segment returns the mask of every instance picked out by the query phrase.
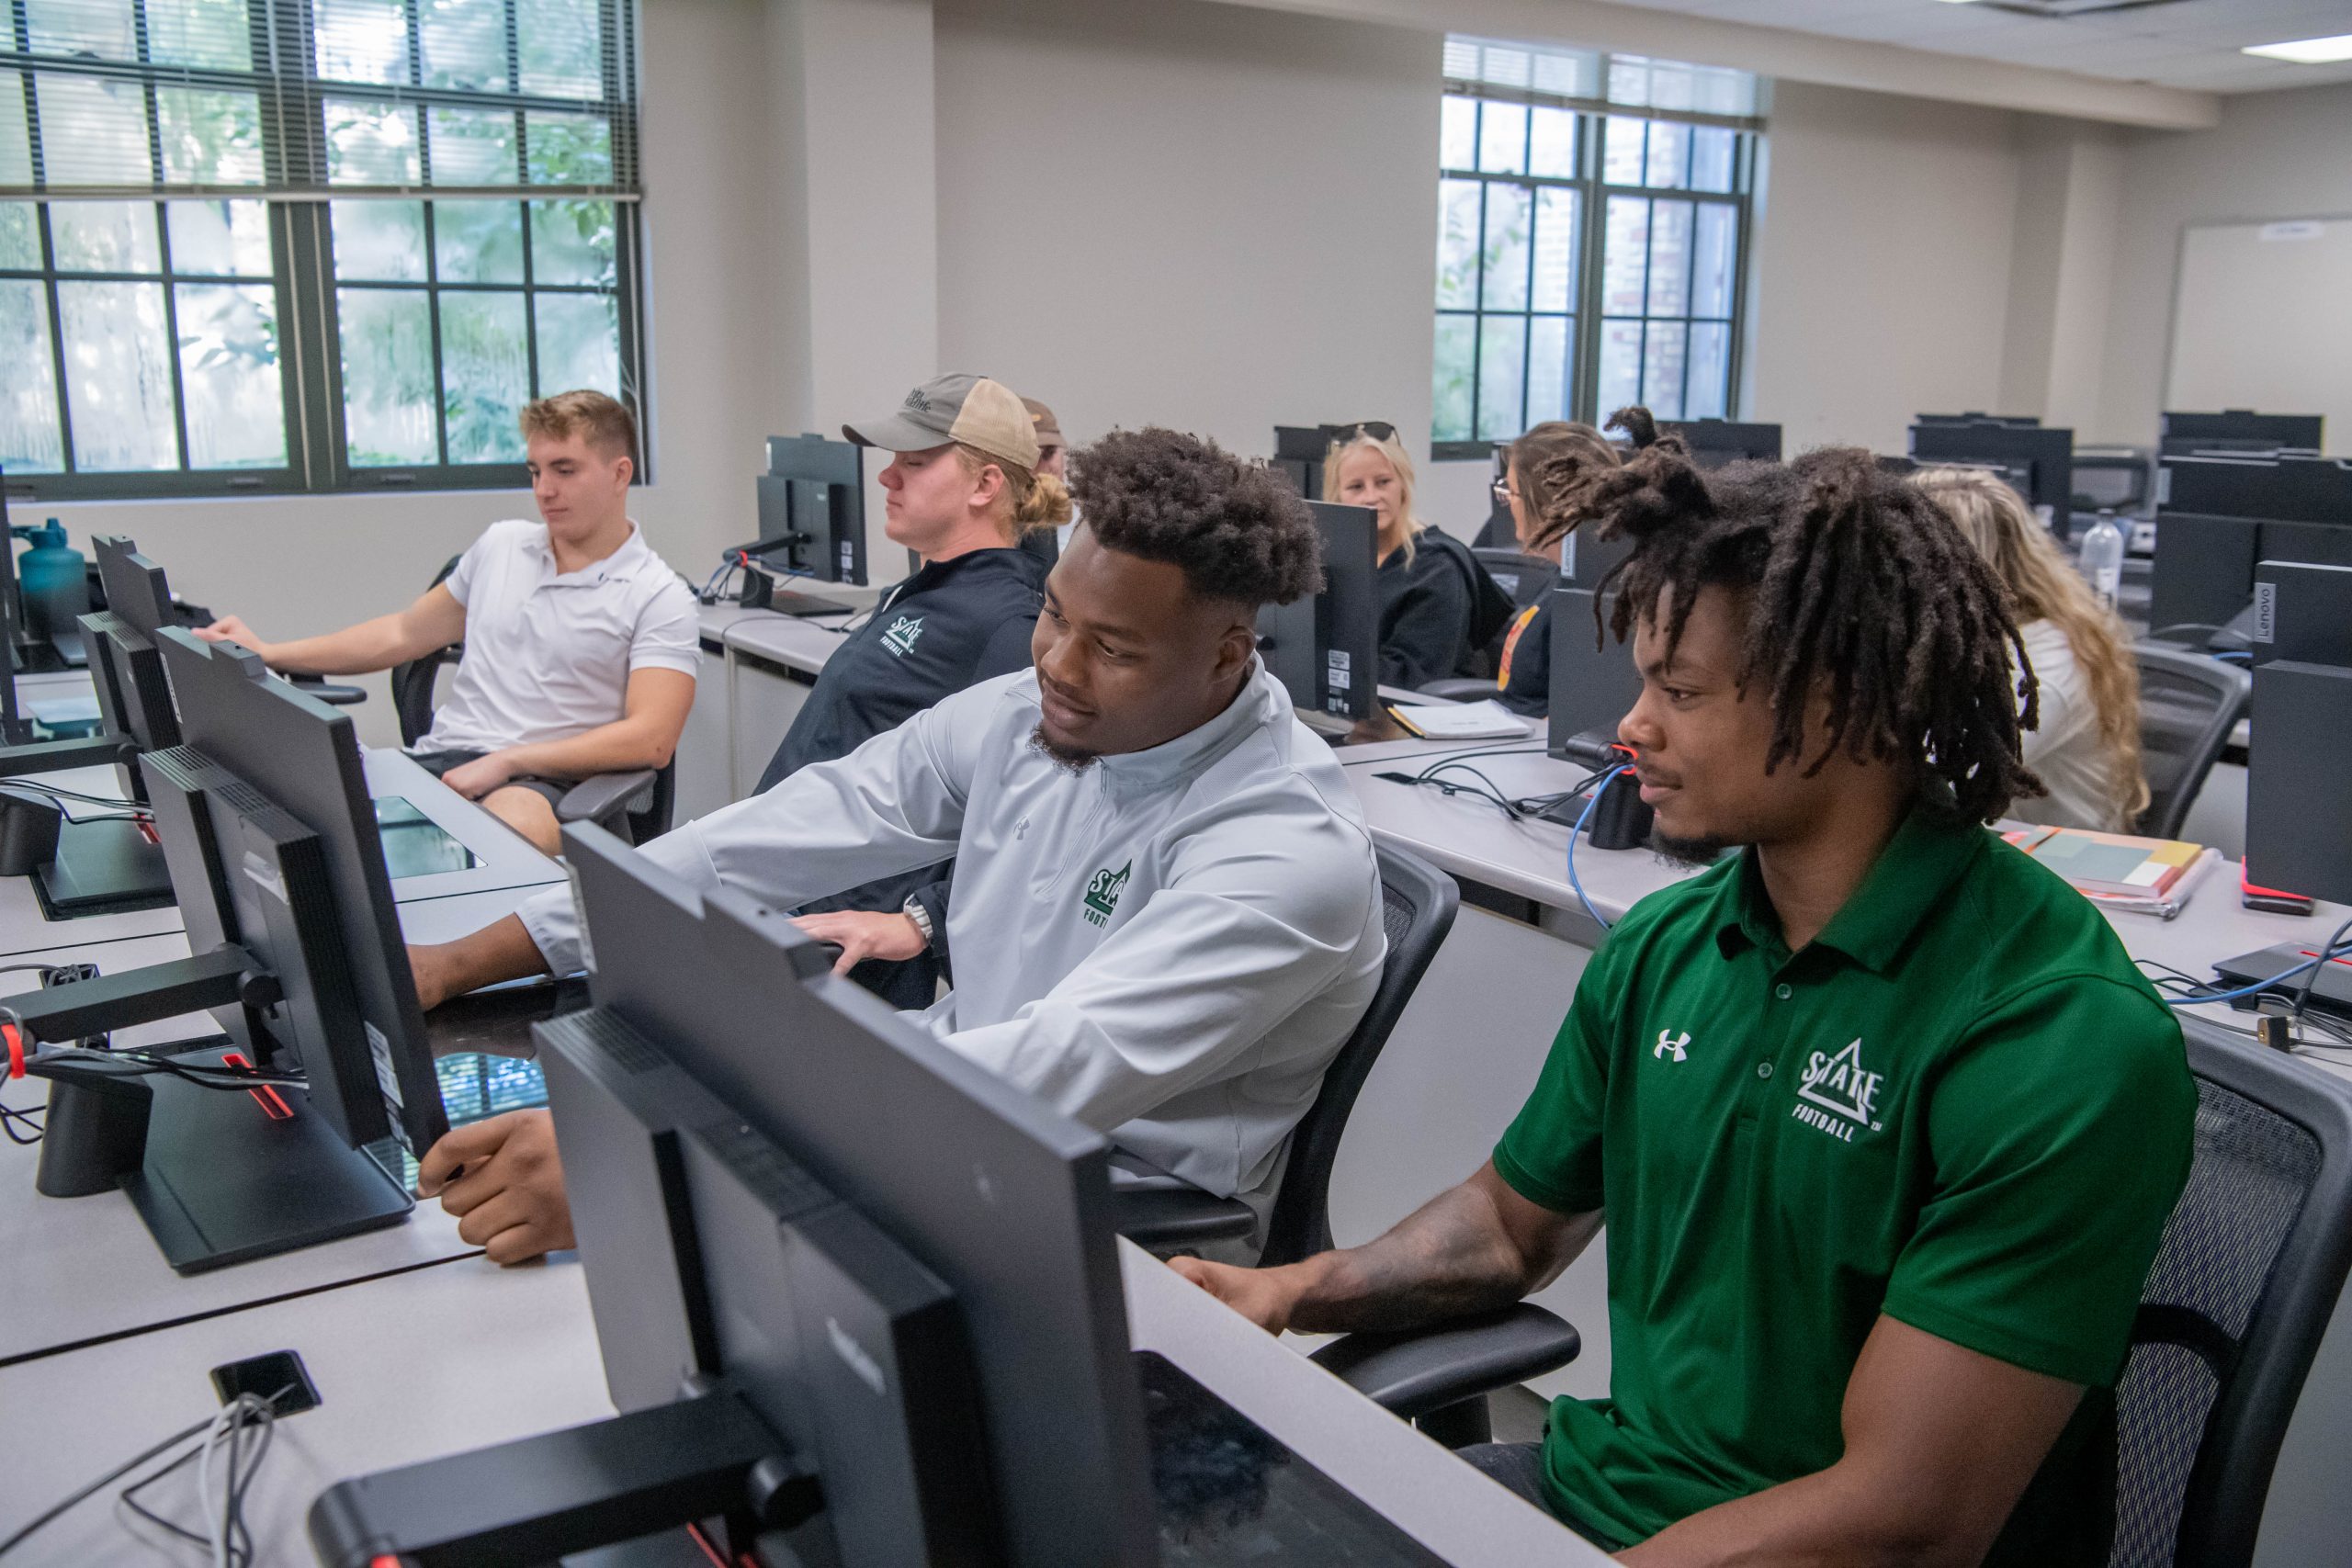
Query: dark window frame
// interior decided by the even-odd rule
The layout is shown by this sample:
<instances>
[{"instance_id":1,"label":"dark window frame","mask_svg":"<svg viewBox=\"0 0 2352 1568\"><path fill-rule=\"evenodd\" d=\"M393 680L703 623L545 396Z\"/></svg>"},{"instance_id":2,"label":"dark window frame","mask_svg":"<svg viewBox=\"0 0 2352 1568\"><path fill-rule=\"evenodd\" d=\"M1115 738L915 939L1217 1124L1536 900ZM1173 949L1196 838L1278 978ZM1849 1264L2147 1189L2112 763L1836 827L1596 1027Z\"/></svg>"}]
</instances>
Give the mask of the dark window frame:
<instances>
[{"instance_id":1,"label":"dark window frame","mask_svg":"<svg viewBox=\"0 0 2352 1568\"><path fill-rule=\"evenodd\" d=\"M572 100L521 90L517 0L504 0L506 90L458 90L423 85L422 3L408 3L404 83L323 79L316 73L316 14L311 0L248 0L251 59L300 62L299 70L243 72L150 63L147 0L133 0L138 62L32 54L27 7L12 3L0 31L0 73L16 72L24 90L34 187L0 197L31 207L41 248L39 269L0 269L0 279L40 282L49 319L51 377L64 468L54 474L9 469L7 495L34 502L510 489L528 482L523 462L359 465L350 462L337 290L387 288L426 291L433 312L435 457L446 457L448 389L443 376L437 314L444 295L474 291L521 299L530 396L565 389L539 386L538 299L556 294L613 299L617 324L618 391L639 423L639 482L650 480L651 412L647 403L642 220L639 206L638 20L634 0L599 0L601 97ZM164 288L179 468L89 472L76 468L57 288L59 282L137 281ZM188 468L185 384L174 321L176 286L188 280L274 288L288 460L282 468ZM34 85L37 73L138 81L145 86L153 187L49 187ZM157 88L184 86L254 93L257 97L265 178L257 186L185 187L165 185L156 123ZM422 180L395 190L330 184L324 109L328 98L415 105ZM266 201L273 267L269 278L172 273L165 201L196 197ZM57 271L50 212L71 198L154 202L164 273L139 276ZM425 209L424 281L341 280L334 266L330 203L358 198L422 201ZM514 200L523 215L524 283L442 283L431 224L435 199ZM611 201L615 214L612 285L539 283L531 270L531 203L562 199ZM430 185L430 106L511 111L515 124L515 184L481 187ZM530 185L527 116L536 111L601 119L610 127L611 181L590 186Z\"/></svg>"},{"instance_id":2,"label":"dark window frame","mask_svg":"<svg viewBox=\"0 0 2352 1568\"><path fill-rule=\"evenodd\" d=\"M1481 436L1485 323L1490 317L1523 320L1521 344L1532 343L1534 320L1566 319L1572 391L1563 417L1595 423L1611 410L1598 408L1603 333L1611 321L1642 323L1644 375L1648 323L1684 324L1683 390L1688 398L1690 324L1724 322L1728 335L1724 419L1738 418L1756 173L1764 126L1761 118L1646 108L1450 76L1442 83L1442 96L1477 100L1482 105L1472 140L1472 162L1483 158L1485 103L1501 102L1568 110L1576 115L1574 174L1571 177L1447 167L1441 152L1439 180L1479 182L1479 261L1471 307L1438 306L1434 319L1470 322L1469 439L1432 439L1431 458L1438 461L1486 458L1509 436ZM1494 185L1526 189L1532 210L1537 190L1569 189L1577 194L1574 271L1566 311L1488 307L1486 303L1485 216ZM1648 315L1649 262L1645 254L1643 315L1611 314L1604 300L1607 217L1611 196L1692 202L1692 242L1685 264L1683 316ZM1606 177L1606 124L1612 118L1730 130L1735 135L1730 193L1690 189L1697 152L1696 137L1685 147L1681 187L1612 183ZM1693 314L1698 208L1701 203L1733 208L1735 253L1729 319ZM1523 430L1534 355L1522 346L1519 404ZM1528 300L1533 300L1534 234L1530 231ZM1521 169L1532 164L1532 115ZM1600 79L1609 79L1604 58Z\"/></svg>"}]
</instances>

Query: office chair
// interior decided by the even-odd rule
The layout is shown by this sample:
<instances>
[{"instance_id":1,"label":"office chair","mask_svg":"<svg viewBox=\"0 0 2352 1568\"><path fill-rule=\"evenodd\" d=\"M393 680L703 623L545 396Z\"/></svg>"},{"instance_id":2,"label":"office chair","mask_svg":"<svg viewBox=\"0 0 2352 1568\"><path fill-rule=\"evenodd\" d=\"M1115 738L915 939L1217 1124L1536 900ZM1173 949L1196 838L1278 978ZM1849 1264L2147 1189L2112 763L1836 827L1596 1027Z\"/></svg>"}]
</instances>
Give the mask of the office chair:
<instances>
[{"instance_id":1,"label":"office chair","mask_svg":"<svg viewBox=\"0 0 2352 1568\"><path fill-rule=\"evenodd\" d=\"M2250 703L2251 677L2245 669L2196 653L2143 643L2133 647L2141 685L2140 733L2143 768L2152 798L2134 826L2140 833L2165 840L2177 837L2200 788L2237 722L2245 716Z\"/></svg>"},{"instance_id":2,"label":"office chair","mask_svg":"<svg viewBox=\"0 0 2352 1568\"><path fill-rule=\"evenodd\" d=\"M2119 1447L2116 1538L2109 1568L2198 1563L2202 1568L2243 1568L2251 1562L2274 1467L2295 1405L2352 1261L2352 1086L2282 1054L2251 1044L2206 1019L2184 1018L2184 1033L2199 1094L2194 1164L2143 1292L2129 1359L2117 1389Z\"/></svg>"},{"instance_id":3,"label":"office chair","mask_svg":"<svg viewBox=\"0 0 2352 1568\"><path fill-rule=\"evenodd\" d=\"M1516 548L1475 547L1470 553L1499 588L1510 597L1516 613L1540 602L1558 583L1561 573L1557 564L1542 558L1523 554ZM1422 694L1454 701L1473 702L1498 694L1496 680L1484 677L1450 677L1424 683L1419 690ZM1490 663L1499 666L1502 641L1508 637L1508 626L1487 650Z\"/></svg>"},{"instance_id":4,"label":"office chair","mask_svg":"<svg viewBox=\"0 0 2352 1568\"><path fill-rule=\"evenodd\" d=\"M1295 1128L1269 1219L1261 1266L1286 1264L1331 1247L1327 1206L1329 1177L1344 1128L1359 1092L1455 918L1460 895L1453 878L1416 856L1383 846L1377 849L1387 950L1377 988L1365 1012L1328 1068L1316 1099ZM1117 1229L1131 1240L1162 1255L1250 1233L1255 1217L1246 1204L1193 1189L1115 1191Z\"/></svg>"},{"instance_id":5,"label":"office chair","mask_svg":"<svg viewBox=\"0 0 2352 1568\"><path fill-rule=\"evenodd\" d=\"M559 823L591 821L638 844L669 831L674 809L675 756L660 770L642 769L599 774L574 784L555 806ZM431 728L435 708L435 688L439 671L462 658L463 643L453 644L395 666L390 673L390 690L404 746L413 746ZM460 558L453 556L437 572L427 590L443 582L454 570Z\"/></svg>"}]
</instances>

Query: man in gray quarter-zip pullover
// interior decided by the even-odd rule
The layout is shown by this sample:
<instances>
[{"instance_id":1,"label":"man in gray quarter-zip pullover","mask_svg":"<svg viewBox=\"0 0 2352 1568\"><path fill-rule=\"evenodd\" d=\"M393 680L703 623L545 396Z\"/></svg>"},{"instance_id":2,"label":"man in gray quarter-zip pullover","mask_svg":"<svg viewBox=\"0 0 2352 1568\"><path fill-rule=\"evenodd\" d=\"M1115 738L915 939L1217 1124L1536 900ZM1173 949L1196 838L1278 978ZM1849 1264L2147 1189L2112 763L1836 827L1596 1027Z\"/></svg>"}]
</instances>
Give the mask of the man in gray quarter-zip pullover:
<instances>
[{"instance_id":1,"label":"man in gray quarter-zip pullover","mask_svg":"<svg viewBox=\"0 0 2352 1568\"><path fill-rule=\"evenodd\" d=\"M1313 522L1281 479L1196 438L1152 430L1114 434L1083 455L1077 492L1090 523L1048 578L1031 671L976 684L856 749L645 846L664 869L706 887L730 886L783 909L897 872L956 858L950 925L957 988L914 1020L940 1039L1159 1167L1211 1191L1266 1206L1287 1137L1375 989L1385 953L1377 866L1359 807L1328 748L1303 728L1254 650L1257 606L1314 591L1320 575ZM423 1160L420 1188L460 1216L460 1235L502 1261L571 1244L545 1113L523 1112L453 1132ZM571 892L559 888L481 933L411 954L424 1003L499 979L580 966L580 939Z\"/></svg>"}]
</instances>

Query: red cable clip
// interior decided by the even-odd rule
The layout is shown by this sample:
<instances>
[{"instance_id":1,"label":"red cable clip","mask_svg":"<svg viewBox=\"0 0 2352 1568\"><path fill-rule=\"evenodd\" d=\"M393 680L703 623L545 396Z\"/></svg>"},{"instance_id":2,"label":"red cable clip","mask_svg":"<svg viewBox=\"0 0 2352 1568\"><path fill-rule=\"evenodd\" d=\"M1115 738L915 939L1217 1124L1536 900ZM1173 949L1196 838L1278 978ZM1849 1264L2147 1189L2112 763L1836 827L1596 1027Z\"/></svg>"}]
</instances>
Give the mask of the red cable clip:
<instances>
[{"instance_id":1,"label":"red cable clip","mask_svg":"<svg viewBox=\"0 0 2352 1568\"><path fill-rule=\"evenodd\" d=\"M8 1077L13 1080L25 1077L25 1053L20 1031L17 1025L11 1023L0 1023L0 1038L5 1038L8 1052L9 1068Z\"/></svg>"}]
</instances>

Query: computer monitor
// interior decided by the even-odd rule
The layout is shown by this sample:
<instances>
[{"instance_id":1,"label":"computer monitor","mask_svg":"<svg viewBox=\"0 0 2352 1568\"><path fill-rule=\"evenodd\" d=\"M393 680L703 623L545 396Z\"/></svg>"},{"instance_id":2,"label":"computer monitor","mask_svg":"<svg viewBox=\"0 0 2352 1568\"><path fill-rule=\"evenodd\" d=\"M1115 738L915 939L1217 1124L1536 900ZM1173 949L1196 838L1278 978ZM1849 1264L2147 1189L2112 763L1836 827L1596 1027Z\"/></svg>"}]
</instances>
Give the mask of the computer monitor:
<instances>
[{"instance_id":1,"label":"computer monitor","mask_svg":"<svg viewBox=\"0 0 2352 1568\"><path fill-rule=\"evenodd\" d=\"M1596 640L1595 588L1579 583L1556 589L1549 601L1552 619L1547 743L1550 753L1597 766L1600 751L1641 694L1641 682L1630 642L1620 643L1604 623ZM1613 593L1601 602L1601 619L1605 624Z\"/></svg>"},{"instance_id":2,"label":"computer monitor","mask_svg":"<svg viewBox=\"0 0 2352 1568\"><path fill-rule=\"evenodd\" d=\"M178 723L154 637L163 627L175 624L164 568L138 552L132 541L116 535L92 540L107 608L82 617L86 644L91 648L91 673L105 725L111 731L130 737L141 751L167 749L179 743ZM126 785L138 788L134 769L124 767Z\"/></svg>"},{"instance_id":3,"label":"computer monitor","mask_svg":"<svg viewBox=\"0 0 2352 1568\"><path fill-rule=\"evenodd\" d=\"M2264 559L2352 566L2352 460L2299 456L2165 457L2159 475L2150 621L2158 636L2176 626L2227 626L2252 603L2256 568Z\"/></svg>"},{"instance_id":4,"label":"computer monitor","mask_svg":"<svg viewBox=\"0 0 2352 1568\"><path fill-rule=\"evenodd\" d=\"M2041 420L2035 416L1996 416L1981 411L1972 411L1955 414L1922 413L1915 416L1915 424L1945 426L1966 425L1985 425L2012 429L2030 429L2041 427Z\"/></svg>"},{"instance_id":5,"label":"computer monitor","mask_svg":"<svg viewBox=\"0 0 2352 1568\"><path fill-rule=\"evenodd\" d=\"M1970 416L1922 416L1909 430L1909 455L1919 466L1948 465L1983 468L1996 473L2019 492L2060 538L2070 536L2074 487L2072 470L2073 430L2043 426L2033 421L1973 415Z\"/></svg>"},{"instance_id":6,"label":"computer monitor","mask_svg":"<svg viewBox=\"0 0 2352 1568\"><path fill-rule=\"evenodd\" d=\"M2268 453L2289 448L2315 454L2324 450L2324 416L2265 414L2247 410L2226 410L2217 412L2165 412L2162 416L2160 449L2163 456L2188 456L2199 453Z\"/></svg>"},{"instance_id":7,"label":"computer monitor","mask_svg":"<svg viewBox=\"0 0 2352 1568\"><path fill-rule=\"evenodd\" d=\"M843 978L786 918L729 890L701 895L605 833L572 829L565 838L587 934L593 1008L537 1030L580 1249L616 1405L610 1450L644 1450L617 1434L666 1422L746 1434L745 1466L761 1447L813 1479L823 1503L800 1561L1133 1568L1157 1563L1142 1417L1115 1249L1106 1141L926 1035ZM430 1493L398 1472L338 1485L316 1510L338 1533L317 1540L327 1562L436 1545L441 1510L401 1506ZM548 1449L512 1444L447 1462L474 1495L512 1498L502 1466ZM696 1517L673 1497L670 1512L608 1520L606 1539L628 1539ZM724 1391L673 1416L687 1377L724 1380ZM566 1541L560 1520L534 1520L539 1540ZM616 1475L613 1490L640 1497L660 1488Z\"/></svg>"},{"instance_id":8,"label":"computer monitor","mask_svg":"<svg viewBox=\"0 0 2352 1568\"><path fill-rule=\"evenodd\" d=\"M1377 520L1373 509L1308 501L1322 538L1326 583L1319 592L1285 605L1263 605L1258 622L1261 654L1271 672L1283 682L1296 710L1353 720L1369 719L1377 698L1379 599L1377 582Z\"/></svg>"},{"instance_id":9,"label":"computer monitor","mask_svg":"<svg viewBox=\"0 0 2352 1568\"><path fill-rule=\"evenodd\" d=\"M798 437L772 436L768 442L769 470L756 479L760 538L728 551L729 559L746 568L746 585L738 602L796 615L845 613L852 606L835 600L776 590L771 571L857 586L866 584L865 500L861 448L852 443L806 434Z\"/></svg>"},{"instance_id":10,"label":"computer monitor","mask_svg":"<svg viewBox=\"0 0 2352 1568\"><path fill-rule=\"evenodd\" d=\"M2245 878L2252 886L2339 902L2352 902L2352 563L2330 565L2265 560L2256 567L2251 631L2254 703L2259 714L2259 739L2251 751L2246 786Z\"/></svg>"},{"instance_id":11,"label":"computer monitor","mask_svg":"<svg viewBox=\"0 0 2352 1568\"><path fill-rule=\"evenodd\" d=\"M1272 467L1290 477L1303 499L1318 502L1323 496L1323 469L1336 426L1319 425L1298 427L1275 425Z\"/></svg>"},{"instance_id":12,"label":"computer monitor","mask_svg":"<svg viewBox=\"0 0 2352 1568\"><path fill-rule=\"evenodd\" d=\"M1697 465L1702 468L1717 468L1740 460L1780 461L1782 454L1782 428L1779 423L1733 422L1715 419L1683 422L1662 422L1659 430L1680 436Z\"/></svg>"},{"instance_id":13,"label":"computer monitor","mask_svg":"<svg viewBox=\"0 0 2352 1568\"><path fill-rule=\"evenodd\" d=\"M141 1156L134 1150L121 1181L175 1269L194 1272L399 1222L410 1207L395 1145L420 1156L447 1127L351 719L268 674L252 652L164 627L157 636L179 711L184 744L141 759L156 825L193 957L39 992L7 1004L33 1040L59 1043L195 1010L208 1010L232 1043L174 1058L198 1069L232 1057L248 1066L302 1076L302 1087L251 1094L203 1089L170 1074L151 1077Z\"/></svg>"},{"instance_id":14,"label":"computer monitor","mask_svg":"<svg viewBox=\"0 0 2352 1568\"><path fill-rule=\"evenodd\" d=\"M2146 449L2130 446L2077 446L2073 455L2073 511L2084 513L2109 512L2121 518L2147 518L2154 509L2154 462Z\"/></svg>"}]
</instances>

